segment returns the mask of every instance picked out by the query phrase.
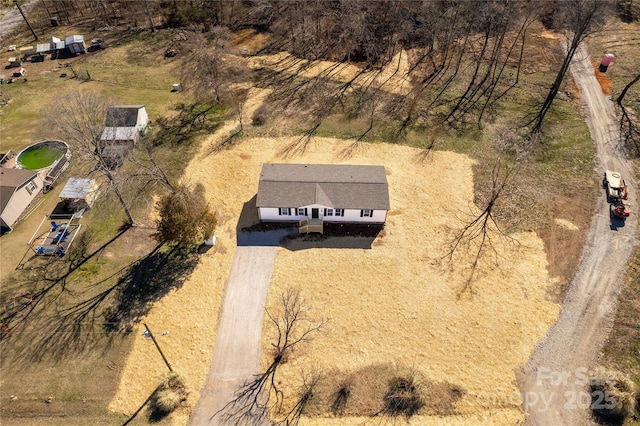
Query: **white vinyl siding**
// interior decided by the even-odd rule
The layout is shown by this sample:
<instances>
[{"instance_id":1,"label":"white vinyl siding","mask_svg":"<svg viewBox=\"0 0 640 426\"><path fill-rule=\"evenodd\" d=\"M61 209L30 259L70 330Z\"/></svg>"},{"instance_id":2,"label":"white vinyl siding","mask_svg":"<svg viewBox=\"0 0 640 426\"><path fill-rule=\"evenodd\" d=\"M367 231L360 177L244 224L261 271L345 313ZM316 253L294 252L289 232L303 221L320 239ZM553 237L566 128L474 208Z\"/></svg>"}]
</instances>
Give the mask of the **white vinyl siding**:
<instances>
[{"instance_id":1,"label":"white vinyl siding","mask_svg":"<svg viewBox=\"0 0 640 426\"><path fill-rule=\"evenodd\" d=\"M289 211L289 208L273 208L263 207L259 208L259 217L261 221L269 221L294 222L311 216L313 208L318 208L320 218L325 222L363 223L385 223L387 210L371 210L371 216L360 216L364 209L336 209L331 207L316 205L311 205L300 208L291 208L290 209L290 214L279 214ZM308 216L304 214L305 207ZM300 209L303 215L298 215ZM332 210L332 215L329 215L329 210Z\"/></svg>"},{"instance_id":2,"label":"white vinyl siding","mask_svg":"<svg viewBox=\"0 0 640 426\"><path fill-rule=\"evenodd\" d=\"M16 191L12 196L2 212L0 213L2 220L8 227L12 228L14 224L30 203L39 193L36 191L29 192L27 189L27 184ZM43 183L40 177L37 176L29 183L34 185L36 188L41 187Z\"/></svg>"}]
</instances>

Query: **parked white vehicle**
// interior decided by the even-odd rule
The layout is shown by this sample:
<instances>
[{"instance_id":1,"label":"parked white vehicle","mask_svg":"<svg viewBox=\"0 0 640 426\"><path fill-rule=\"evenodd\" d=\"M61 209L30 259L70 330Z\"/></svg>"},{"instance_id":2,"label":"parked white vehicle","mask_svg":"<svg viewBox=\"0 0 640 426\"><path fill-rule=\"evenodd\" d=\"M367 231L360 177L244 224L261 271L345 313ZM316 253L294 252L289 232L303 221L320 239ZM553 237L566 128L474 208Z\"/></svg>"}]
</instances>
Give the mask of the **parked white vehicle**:
<instances>
[{"instance_id":1,"label":"parked white vehicle","mask_svg":"<svg viewBox=\"0 0 640 426\"><path fill-rule=\"evenodd\" d=\"M603 185L607 192L607 197L618 200L621 199L627 199L628 192L626 183L619 172L608 170L606 170L604 176Z\"/></svg>"}]
</instances>

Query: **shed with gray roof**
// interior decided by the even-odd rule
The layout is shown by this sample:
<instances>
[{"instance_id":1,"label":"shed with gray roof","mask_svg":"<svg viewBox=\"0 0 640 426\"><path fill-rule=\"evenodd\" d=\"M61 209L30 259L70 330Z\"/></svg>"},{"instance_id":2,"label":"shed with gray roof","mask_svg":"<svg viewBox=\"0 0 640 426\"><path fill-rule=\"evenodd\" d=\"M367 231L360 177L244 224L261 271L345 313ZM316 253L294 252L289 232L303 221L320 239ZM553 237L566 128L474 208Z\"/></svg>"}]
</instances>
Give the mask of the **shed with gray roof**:
<instances>
[{"instance_id":1,"label":"shed with gray roof","mask_svg":"<svg viewBox=\"0 0 640 426\"><path fill-rule=\"evenodd\" d=\"M144 105L118 105L109 107L106 112L105 123L105 127L101 135L100 141L102 149L101 156L112 160L117 159L119 161L132 149L142 135L147 133L149 119Z\"/></svg>"}]
</instances>

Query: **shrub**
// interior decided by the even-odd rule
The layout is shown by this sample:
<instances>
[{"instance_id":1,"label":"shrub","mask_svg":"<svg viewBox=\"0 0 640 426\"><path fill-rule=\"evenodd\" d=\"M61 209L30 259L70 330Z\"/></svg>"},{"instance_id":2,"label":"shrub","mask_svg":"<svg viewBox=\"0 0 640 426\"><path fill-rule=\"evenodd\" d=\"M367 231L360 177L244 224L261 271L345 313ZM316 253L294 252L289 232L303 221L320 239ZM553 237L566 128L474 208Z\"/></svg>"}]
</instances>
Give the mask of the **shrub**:
<instances>
[{"instance_id":1,"label":"shrub","mask_svg":"<svg viewBox=\"0 0 640 426\"><path fill-rule=\"evenodd\" d=\"M252 124L255 126L261 126L265 124L270 114L270 110L269 106L265 103L263 103L256 109L252 117Z\"/></svg>"},{"instance_id":2,"label":"shrub","mask_svg":"<svg viewBox=\"0 0 640 426\"><path fill-rule=\"evenodd\" d=\"M182 402L186 400L189 393L185 386L183 377L175 372L171 372L165 376L156 390L151 400L151 409L154 414L153 417L160 418L165 416L175 410Z\"/></svg>"},{"instance_id":3,"label":"shrub","mask_svg":"<svg viewBox=\"0 0 640 426\"><path fill-rule=\"evenodd\" d=\"M154 236L159 242L171 242L183 245L197 244L201 243L210 237L215 229L217 222L216 216L206 202L203 195L203 190L200 186L193 189L184 185L178 185L173 192L162 197L157 204L160 218L157 224L158 229Z\"/></svg>"},{"instance_id":4,"label":"shrub","mask_svg":"<svg viewBox=\"0 0 640 426\"><path fill-rule=\"evenodd\" d=\"M349 398L351 394L351 390L353 383L353 378L348 378L343 380L339 383L338 388L334 394L332 403L331 410L334 415L339 415L343 414L347 404Z\"/></svg>"},{"instance_id":5,"label":"shrub","mask_svg":"<svg viewBox=\"0 0 640 426\"><path fill-rule=\"evenodd\" d=\"M424 393L420 385L417 381L413 372L405 375L393 377L388 384L388 390L384 398L384 406L387 413L393 415L402 415L409 417L413 415L425 405Z\"/></svg>"},{"instance_id":6,"label":"shrub","mask_svg":"<svg viewBox=\"0 0 640 426\"><path fill-rule=\"evenodd\" d=\"M590 379L590 387L592 394L592 403L591 407L594 413L599 416L605 418L609 421L617 423L622 423L629 417L635 413L636 407L636 401L635 386L633 382L619 371L607 370L603 368L599 367L594 372Z\"/></svg>"}]
</instances>

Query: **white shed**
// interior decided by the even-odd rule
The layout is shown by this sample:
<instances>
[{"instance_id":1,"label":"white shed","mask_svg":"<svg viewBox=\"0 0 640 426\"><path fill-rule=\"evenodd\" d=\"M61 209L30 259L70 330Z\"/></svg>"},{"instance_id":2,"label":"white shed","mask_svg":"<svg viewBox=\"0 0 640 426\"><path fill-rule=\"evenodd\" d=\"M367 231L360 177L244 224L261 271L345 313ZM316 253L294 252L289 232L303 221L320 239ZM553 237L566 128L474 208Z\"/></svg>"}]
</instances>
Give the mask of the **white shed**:
<instances>
[{"instance_id":1,"label":"white shed","mask_svg":"<svg viewBox=\"0 0 640 426\"><path fill-rule=\"evenodd\" d=\"M71 35L66 38L65 41L66 46L72 54L85 53L86 49L83 35Z\"/></svg>"},{"instance_id":2,"label":"white shed","mask_svg":"<svg viewBox=\"0 0 640 426\"><path fill-rule=\"evenodd\" d=\"M52 36L49 42L51 50L61 50L65 48L66 46L65 42L58 38L54 36Z\"/></svg>"},{"instance_id":3,"label":"white shed","mask_svg":"<svg viewBox=\"0 0 640 426\"><path fill-rule=\"evenodd\" d=\"M51 51L52 50L51 45L50 43L42 43L36 45L36 53L41 54L45 54Z\"/></svg>"},{"instance_id":4,"label":"white shed","mask_svg":"<svg viewBox=\"0 0 640 426\"><path fill-rule=\"evenodd\" d=\"M105 125L101 137L101 142L103 147L114 146L118 145L132 148L141 136L147 133L149 118L144 105L119 105L108 108L106 116Z\"/></svg>"}]
</instances>

